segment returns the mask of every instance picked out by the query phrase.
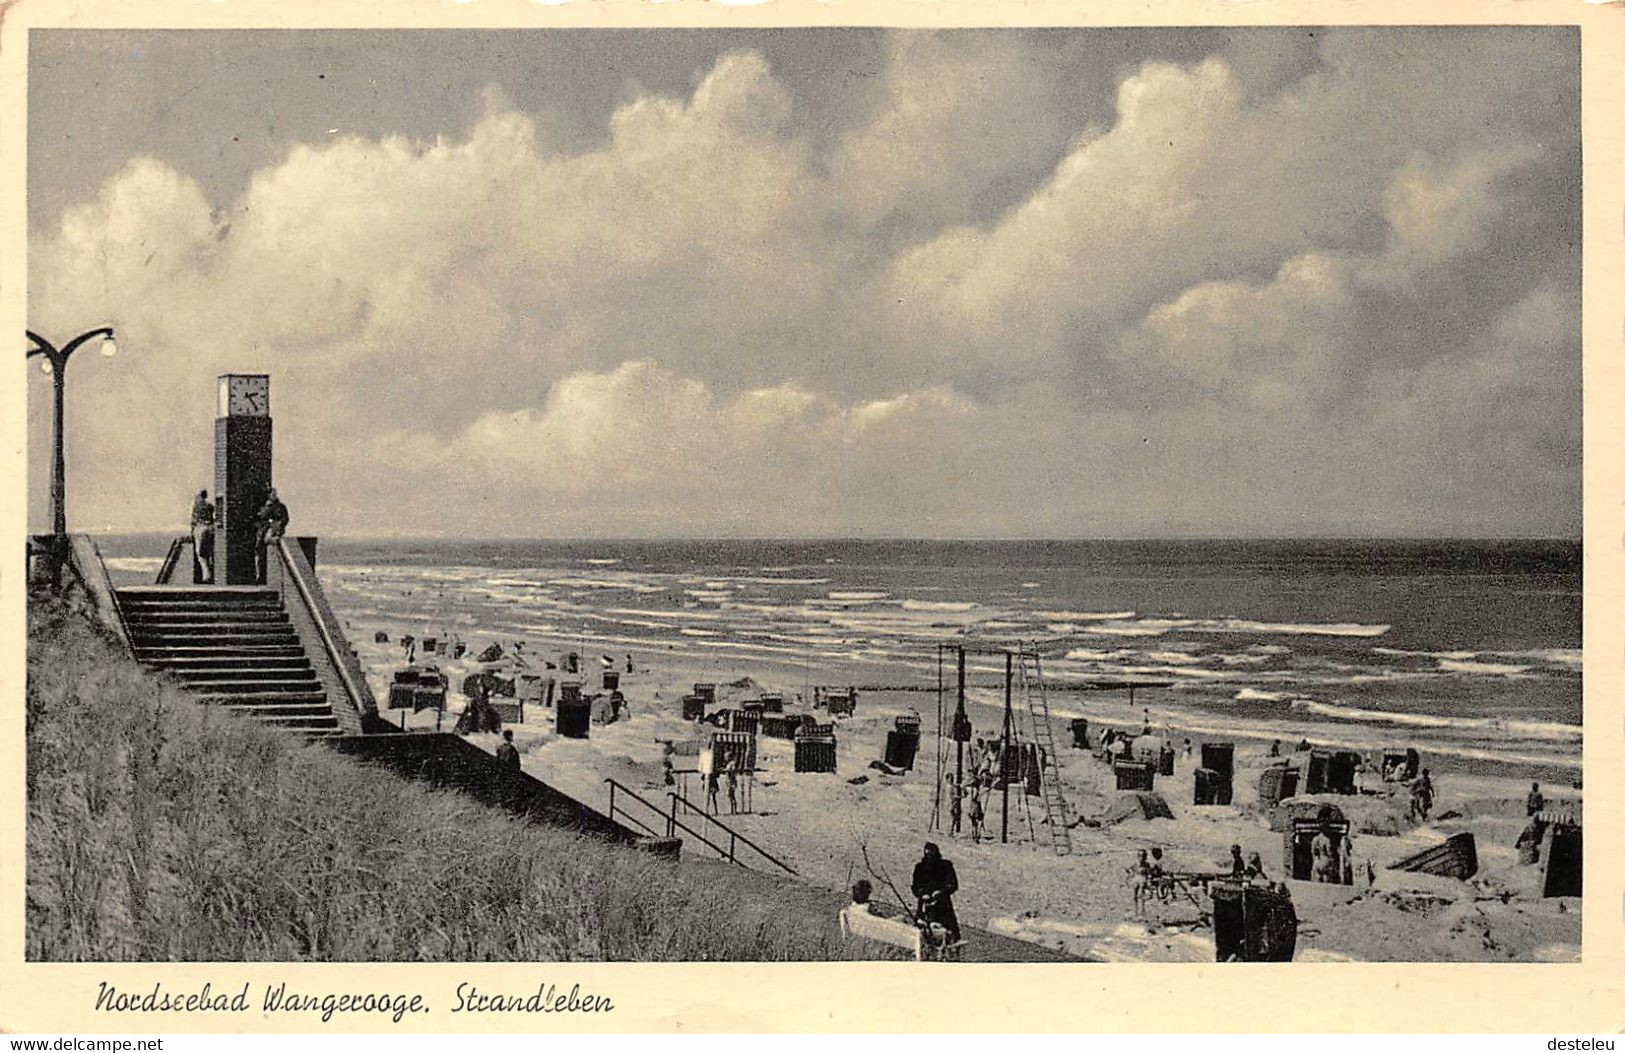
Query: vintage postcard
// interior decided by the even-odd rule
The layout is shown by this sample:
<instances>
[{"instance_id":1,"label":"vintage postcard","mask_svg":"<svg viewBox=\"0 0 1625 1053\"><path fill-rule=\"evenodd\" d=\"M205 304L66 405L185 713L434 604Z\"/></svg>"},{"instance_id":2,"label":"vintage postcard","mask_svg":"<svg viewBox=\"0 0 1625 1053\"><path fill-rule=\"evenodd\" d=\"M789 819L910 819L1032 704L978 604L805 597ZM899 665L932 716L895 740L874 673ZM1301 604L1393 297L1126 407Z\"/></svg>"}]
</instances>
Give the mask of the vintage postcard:
<instances>
[{"instance_id":1,"label":"vintage postcard","mask_svg":"<svg viewBox=\"0 0 1625 1053\"><path fill-rule=\"evenodd\" d=\"M0 313L22 344L4 388L3 765L0 1029L10 1032L985 1030L1618 1031L1623 1020L1621 829L1621 126L1625 17L1618 4L759 4L128 4L21 0L0 21L6 216Z\"/></svg>"}]
</instances>

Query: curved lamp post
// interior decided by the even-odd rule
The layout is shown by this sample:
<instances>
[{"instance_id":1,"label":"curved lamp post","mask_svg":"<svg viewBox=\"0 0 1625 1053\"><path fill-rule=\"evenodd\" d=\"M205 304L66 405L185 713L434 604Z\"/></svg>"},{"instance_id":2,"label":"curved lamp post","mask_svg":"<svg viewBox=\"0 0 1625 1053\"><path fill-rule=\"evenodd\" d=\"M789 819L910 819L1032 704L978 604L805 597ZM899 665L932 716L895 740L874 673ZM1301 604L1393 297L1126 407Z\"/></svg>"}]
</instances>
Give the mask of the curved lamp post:
<instances>
[{"instance_id":1,"label":"curved lamp post","mask_svg":"<svg viewBox=\"0 0 1625 1053\"><path fill-rule=\"evenodd\" d=\"M60 587L60 575L66 544L64 420L66 366L73 353L92 340L101 337L100 353L109 357L116 353L113 327L103 326L83 333L59 348L31 330L24 330L34 345L26 354L27 359L42 356L41 370L53 378L53 456L51 482L51 499L53 522L53 551L51 580L54 587Z\"/></svg>"}]
</instances>

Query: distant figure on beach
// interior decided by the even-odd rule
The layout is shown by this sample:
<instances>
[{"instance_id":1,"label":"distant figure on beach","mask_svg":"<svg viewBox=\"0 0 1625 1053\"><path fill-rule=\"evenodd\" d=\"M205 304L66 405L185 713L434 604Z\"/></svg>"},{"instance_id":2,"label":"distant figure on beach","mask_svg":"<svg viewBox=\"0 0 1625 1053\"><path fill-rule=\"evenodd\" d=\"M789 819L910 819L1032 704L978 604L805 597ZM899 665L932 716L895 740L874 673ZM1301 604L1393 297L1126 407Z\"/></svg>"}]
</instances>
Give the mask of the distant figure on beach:
<instances>
[{"instance_id":1,"label":"distant figure on beach","mask_svg":"<svg viewBox=\"0 0 1625 1053\"><path fill-rule=\"evenodd\" d=\"M190 523L197 583L211 583L214 577L212 567L215 510L204 489L199 491L194 500L191 512Z\"/></svg>"},{"instance_id":2,"label":"distant figure on beach","mask_svg":"<svg viewBox=\"0 0 1625 1053\"><path fill-rule=\"evenodd\" d=\"M289 521L289 513L284 503L279 499L275 488L270 488L266 501L257 512L256 519L258 526L256 549L257 567L257 579L262 585L265 581L266 571L266 547L284 537Z\"/></svg>"},{"instance_id":3,"label":"distant figure on beach","mask_svg":"<svg viewBox=\"0 0 1625 1053\"><path fill-rule=\"evenodd\" d=\"M1185 758L1190 759L1193 755L1193 746L1191 738L1184 738L1183 751Z\"/></svg>"},{"instance_id":4,"label":"distant figure on beach","mask_svg":"<svg viewBox=\"0 0 1625 1053\"><path fill-rule=\"evenodd\" d=\"M1153 846L1150 851L1149 875L1150 891L1162 902L1170 901L1173 891L1173 883L1168 876L1163 850L1160 846Z\"/></svg>"},{"instance_id":5,"label":"distant figure on beach","mask_svg":"<svg viewBox=\"0 0 1625 1053\"><path fill-rule=\"evenodd\" d=\"M939 847L935 843L927 842L924 847L921 861L914 868L911 885L912 891L919 904L919 916L924 921L940 925L945 929L949 943L960 943L961 932L951 898L958 890L957 876L952 863L941 856Z\"/></svg>"},{"instance_id":6,"label":"distant figure on beach","mask_svg":"<svg viewBox=\"0 0 1625 1053\"><path fill-rule=\"evenodd\" d=\"M719 778L717 772L714 770L706 775L707 810L713 814L719 811L718 797L719 789Z\"/></svg>"},{"instance_id":7,"label":"distant figure on beach","mask_svg":"<svg viewBox=\"0 0 1625 1053\"><path fill-rule=\"evenodd\" d=\"M634 670L632 655L627 653L625 663L625 672L630 675Z\"/></svg>"},{"instance_id":8,"label":"distant figure on beach","mask_svg":"<svg viewBox=\"0 0 1625 1053\"><path fill-rule=\"evenodd\" d=\"M1152 724L1148 708L1143 709L1143 723L1142 734L1146 735L1150 735L1152 731Z\"/></svg>"},{"instance_id":9,"label":"distant figure on beach","mask_svg":"<svg viewBox=\"0 0 1625 1053\"><path fill-rule=\"evenodd\" d=\"M1230 849L1230 855L1231 875L1235 877L1243 876L1245 872L1245 863L1243 859L1241 846L1238 844L1233 844Z\"/></svg>"},{"instance_id":10,"label":"distant figure on beach","mask_svg":"<svg viewBox=\"0 0 1625 1053\"><path fill-rule=\"evenodd\" d=\"M1142 913L1148 901L1152 884L1150 864L1146 849L1139 849L1134 870L1132 893L1136 915Z\"/></svg>"},{"instance_id":11,"label":"distant figure on beach","mask_svg":"<svg viewBox=\"0 0 1625 1053\"><path fill-rule=\"evenodd\" d=\"M975 842L979 843L983 832L983 825L985 814L980 792L977 784L973 783L969 791L970 798L969 813L973 838Z\"/></svg>"},{"instance_id":12,"label":"distant figure on beach","mask_svg":"<svg viewBox=\"0 0 1625 1053\"><path fill-rule=\"evenodd\" d=\"M667 787L674 786L676 782L672 758L669 753L662 757L663 777L663 785Z\"/></svg>"},{"instance_id":13,"label":"distant figure on beach","mask_svg":"<svg viewBox=\"0 0 1625 1053\"><path fill-rule=\"evenodd\" d=\"M1540 846L1544 838L1546 824L1537 816L1533 816L1528 824L1520 833L1515 843L1518 854L1519 865L1532 865L1540 860Z\"/></svg>"},{"instance_id":14,"label":"distant figure on beach","mask_svg":"<svg viewBox=\"0 0 1625 1053\"><path fill-rule=\"evenodd\" d=\"M738 814L738 797L737 790L738 774L735 766L731 763L727 770L727 790L729 802L729 815Z\"/></svg>"},{"instance_id":15,"label":"distant figure on beach","mask_svg":"<svg viewBox=\"0 0 1625 1053\"><path fill-rule=\"evenodd\" d=\"M1297 752L1307 752L1311 750L1313 745L1305 738L1300 741L1297 747Z\"/></svg>"},{"instance_id":16,"label":"distant figure on beach","mask_svg":"<svg viewBox=\"0 0 1625 1053\"><path fill-rule=\"evenodd\" d=\"M1544 809L1545 801L1538 782L1532 783L1531 790L1526 800L1526 815L1531 817L1536 815Z\"/></svg>"},{"instance_id":17,"label":"distant figure on beach","mask_svg":"<svg viewBox=\"0 0 1625 1053\"><path fill-rule=\"evenodd\" d=\"M1255 851L1248 854L1246 867L1243 873L1243 877L1250 881L1254 880L1268 882L1268 878L1261 860L1260 854Z\"/></svg>"},{"instance_id":18,"label":"distant figure on beach","mask_svg":"<svg viewBox=\"0 0 1625 1053\"><path fill-rule=\"evenodd\" d=\"M513 731L505 729L502 733L503 741L496 751L496 756L504 768L518 772L521 768L521 761L519 753L513 743Z\"/></svg>"},{"instance_id":19,"label":"distant figure on beach","mask_svg":"<svg viewBox=\"0 0 1625 1053\"><path fill-rule=\"evenodd\" d=\"M1424 768L1420 776L1412 785L1412 816L1421 822L1426 820L1434 802L1435 796L1434 788L1431 781L1429 770Z\"/></svg>"},{"instance_id":20,"label":"distant figure on beach","mask_svg":"<svg viewBox=\"0 0 1625 1053\"><path fill-rule=\"evenodd\" d=\"M399 639L402 647L405 660L408 664L415 663L417 638L410 634L405 634Z\"/></svg>"},{"instance_id":21,"label":"distant figure on beach","mask_svg":"<svg viewBox=\"0 0 1625 1053\"><path fill-rule=\"evenodd\" d=\"M1273 740L1270 746L1268 756L1272 758L1276 758L1280 756L1280 744L1279 740Z\"/></svg>"}]
</instances>

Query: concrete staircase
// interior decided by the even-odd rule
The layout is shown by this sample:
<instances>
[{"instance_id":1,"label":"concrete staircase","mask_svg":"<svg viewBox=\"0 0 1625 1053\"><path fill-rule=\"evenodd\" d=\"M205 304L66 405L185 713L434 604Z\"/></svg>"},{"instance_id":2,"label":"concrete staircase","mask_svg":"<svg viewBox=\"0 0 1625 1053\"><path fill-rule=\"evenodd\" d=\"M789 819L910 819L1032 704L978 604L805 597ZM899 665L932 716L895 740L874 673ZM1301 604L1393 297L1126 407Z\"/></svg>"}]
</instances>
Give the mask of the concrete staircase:
<instances>
[{"instance_id":1,"label":"concrete staircase","mask_svg":"<svg viewBox=\"0 0 1625 1053\"><path fill-rule=\"evenodd\" d=\"M337 735L343 730L276 590L249 586L137 586L117 589L117 599L136 659L149 667L171 675L202 700L274 726L297 730L311 736Z\"/></svg>"}]
</instances>

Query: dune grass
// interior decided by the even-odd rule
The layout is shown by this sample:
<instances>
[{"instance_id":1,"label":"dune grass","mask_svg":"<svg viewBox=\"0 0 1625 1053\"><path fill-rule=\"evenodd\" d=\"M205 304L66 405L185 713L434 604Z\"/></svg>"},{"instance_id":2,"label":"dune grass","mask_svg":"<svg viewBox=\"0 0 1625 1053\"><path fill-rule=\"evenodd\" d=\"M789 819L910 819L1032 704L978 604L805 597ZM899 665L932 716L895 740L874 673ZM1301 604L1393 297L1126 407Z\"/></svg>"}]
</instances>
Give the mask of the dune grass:
<instances>
[{"instance_id":1,"label":"dune grass","mask_svg":"<svg viewBox=\"0 0 1625 1053\"><path fill-rule=\"evenodd\" d=\"M849 957L830 918L739 897L730 882L707 880L704 867L680 865L555 829L524 824L451 793L435 793L335 755L325 748L202 705L141 668L79 613L52 599L30 601L27 702L27 955L30 960L527 961L578 960L817 960Z\"/></svg>"}]
</instances>

